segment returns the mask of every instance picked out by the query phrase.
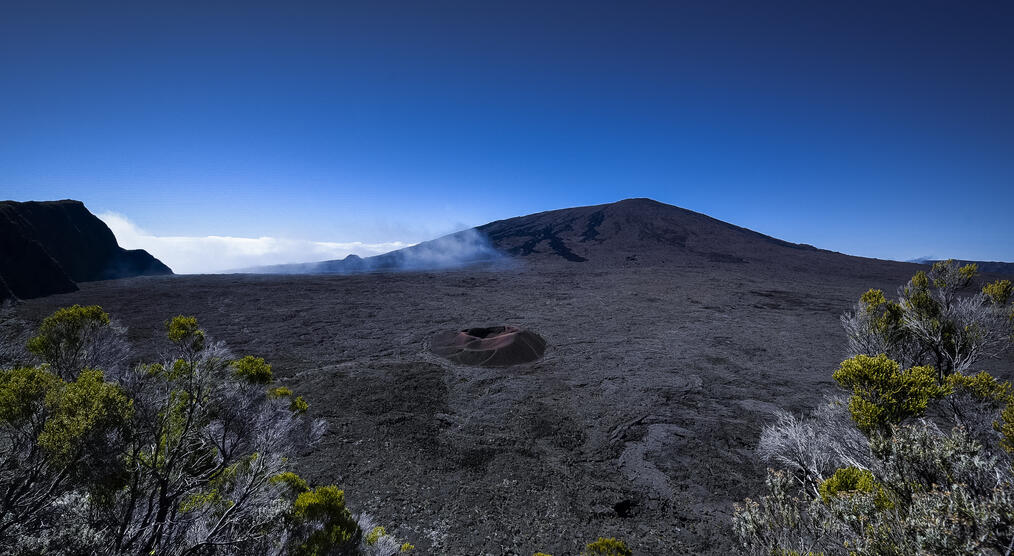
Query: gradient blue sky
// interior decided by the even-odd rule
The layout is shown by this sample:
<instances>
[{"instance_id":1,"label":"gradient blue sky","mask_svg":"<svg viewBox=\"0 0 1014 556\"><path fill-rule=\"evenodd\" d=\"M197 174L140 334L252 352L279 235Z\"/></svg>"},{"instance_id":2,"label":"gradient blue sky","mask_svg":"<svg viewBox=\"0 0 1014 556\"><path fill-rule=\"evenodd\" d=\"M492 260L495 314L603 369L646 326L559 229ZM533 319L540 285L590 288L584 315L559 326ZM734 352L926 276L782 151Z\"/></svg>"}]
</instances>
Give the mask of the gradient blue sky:
<instances>
[{"instance_id":1,"label":"gradient blue sky","mask_svg":"<svg viewBox=\"0 0 1014 556\"><path fill-rule=\"evenodd\" d=\"M18 200L77 198L96 213L118 213L149 236L271 238L294 242L416 242L463 227L544 210L647 196L785 239L865 256L904 259L926 256L1014 261L1014 2L724 2L386 2L53 2L38 0L0 4L0 197Z\"/></svg>"}]
</instances>

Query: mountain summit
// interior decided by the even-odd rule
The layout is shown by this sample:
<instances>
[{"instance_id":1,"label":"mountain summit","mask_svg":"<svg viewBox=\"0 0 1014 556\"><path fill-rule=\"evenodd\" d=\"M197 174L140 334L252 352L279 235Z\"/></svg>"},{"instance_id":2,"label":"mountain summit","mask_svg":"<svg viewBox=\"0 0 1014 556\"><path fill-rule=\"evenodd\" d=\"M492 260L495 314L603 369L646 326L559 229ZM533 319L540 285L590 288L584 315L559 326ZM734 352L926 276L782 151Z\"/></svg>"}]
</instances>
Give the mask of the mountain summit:
<instances>
[{"instance_id":1,"label":"mountain summit","mask_svg":"<svg viewBox=\"0 0 1014 556\"><path fill-rule=\"evenodd\" d=\"M508 258L523 258L533 262L586 263L608 266L646 264L687 264L771 262L806 253L839 257L844 256L807 245L787 242L718 220L705 215L649 199L635 198L608 204L554 210L497 221L378 256L366 258L351 256L343 260L259 267L248 271L272 273L352 273L385 270L427 270L453 267Z\"/></svg>"},{"instance_id":2,"label":"mountain summit","mask_svg":"<svg viewBox=\"0 0 1014 556\"><path fill-rule=\"evenodd\" d=\"M555 257L574 262L616 263L621 262L742 262L767 256L786 249L815 251L815 247L790 243L721 221L705 215L645 198L635 198L608 204L550 211L493 222L475 229L489 238L496 250L515 256Z\"/></svg>"}]
</instances>

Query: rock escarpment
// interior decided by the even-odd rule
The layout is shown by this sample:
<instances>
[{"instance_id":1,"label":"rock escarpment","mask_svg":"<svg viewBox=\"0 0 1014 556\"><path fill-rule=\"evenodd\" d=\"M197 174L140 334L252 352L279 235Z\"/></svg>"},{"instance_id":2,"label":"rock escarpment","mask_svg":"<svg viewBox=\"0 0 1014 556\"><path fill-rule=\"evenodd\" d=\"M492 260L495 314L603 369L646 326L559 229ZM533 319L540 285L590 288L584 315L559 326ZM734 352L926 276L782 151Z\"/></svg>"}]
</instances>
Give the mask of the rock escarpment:
<instances>
[{"instance_id":1,"label":"rock escarpment","mask_svg":"<svg viewBox=\"0 0 1014 556\"><path fill-rule=\"evenodd\" d=\"M0 299L13 297L31 298L77 290L76 282L81 282L138 276L172 274L169 268L144 250L125 250L119 246L111 230L79 201L65 200L48 202L0 202Z\"/></svg>"}]
</instances>

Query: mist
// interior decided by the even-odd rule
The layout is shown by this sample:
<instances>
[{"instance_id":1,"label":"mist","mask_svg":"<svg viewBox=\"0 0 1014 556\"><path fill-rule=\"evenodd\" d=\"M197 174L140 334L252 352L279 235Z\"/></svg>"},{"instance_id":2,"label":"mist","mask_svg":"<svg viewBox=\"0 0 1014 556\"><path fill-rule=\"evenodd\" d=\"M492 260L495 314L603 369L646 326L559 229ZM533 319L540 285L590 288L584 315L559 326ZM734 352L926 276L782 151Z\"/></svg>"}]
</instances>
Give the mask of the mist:
<instances>
[{"instance_id":1,"label":"mist","mask_svg":"<svg viewBox=\"0 0 1014 556\"><path fill-rule=\"evenodd\" d=\"M370 257L413 245L412 243L397 241L376 243L316 241L280 238L267 236L253 238L228 236L157 236L143 229L121 214L113 212L106 212L97 215L113 232L119 245L127 249L144 249L167 265L177 274L206 274L235 272L239 269L284 263L342 258L347 256Z\"/></svg>"},{"instance_id":2,"label":"mist","mask_svg":"<svg viewBox=\"0 0 1014 556\"><path fill-rule=\"evenodd\" d=\"M479 263L499 261L504 263L509 259L494 247L484 234L472 228L391 252L366 258L353 254L339 260L265 266L244 269L240 272L275 274L351 274L380 271L413 271L453 269Z\"/></svg>"}]
</instances>

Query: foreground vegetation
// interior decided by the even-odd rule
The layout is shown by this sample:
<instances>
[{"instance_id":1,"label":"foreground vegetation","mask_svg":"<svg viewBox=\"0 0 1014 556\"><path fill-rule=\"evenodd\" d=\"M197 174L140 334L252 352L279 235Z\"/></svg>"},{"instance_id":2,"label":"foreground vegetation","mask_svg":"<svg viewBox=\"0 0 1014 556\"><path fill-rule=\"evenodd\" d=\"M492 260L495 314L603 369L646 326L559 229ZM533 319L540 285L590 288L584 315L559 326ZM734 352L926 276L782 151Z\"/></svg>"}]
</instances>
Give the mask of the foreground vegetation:
<instances>
[{"instance_id":1,"label":"foreground vegetation","mask_svg":"<svg viewBox=\"0 0 1014 556\"><path fill-rule=\"evenodd\" d=\"M757 451L780 470L769 470L765 495L737 506L733 527L745 550L761 554L1011 554L1014 548L1014 386L984 372L972 373L977 364L1010 348L1014 336L1014 289L1007 279L989 284L968 295L976 275L975 265L960 267L950 261L937 263L929 273L918 272L898 293L898 301L888 300L881 290L869 290L853 311L842 317L851 353L833 376L846 393L828 398L809 415L799 417L784 411L763 431Z\"/></svg>"},{"instance_id":2,"label":"foreground vegetation","mask_svg":"<svg viewBox=\"0 0 1014 556\"><path fill-rule=\"evenodd\" d=\"M211 340L193 317L177 316L165 322L166 352L161 362L132 364L125 332L98 306L74 306L55 311L33 334L11 317L0 321L0 553L23 555L48 554L157 554L391 555L414 551L414 546L397 540L367 514L354 514L345 504L344 492L335 485L311 485L294 472L292 457L312 449L324 431L324 422L310 418L308 402L287 387L276 383L269 363L253 356L235 358L223 344ZM601 538L586 545L583 556L632 556L625 543L613 538Z\"/></svg>"},{"instance_id":3,"label":"foreground vegetation","mask_svg":"<svg viewBox=\"0 0 1014 556\"><path fill-rule=\"evenodd\" d=\"M412 545L398 543L366 515L354 516L345 504L343 491L333 485L312 486L293 472L291 457L314 446L324 430L323 422L309 418L307 402L287 388L275 384L270 365L256 357L234 358L222 344L210 340L193 317L178 316L166 321L167 350L163 361L130 365L124 333L100 308L73 306L49 315L23 351L8 343L0 354L6 359L0 385L0 552L12 554L360 554L387 555L410 550Z\"/></svg>"}]
</instances>

